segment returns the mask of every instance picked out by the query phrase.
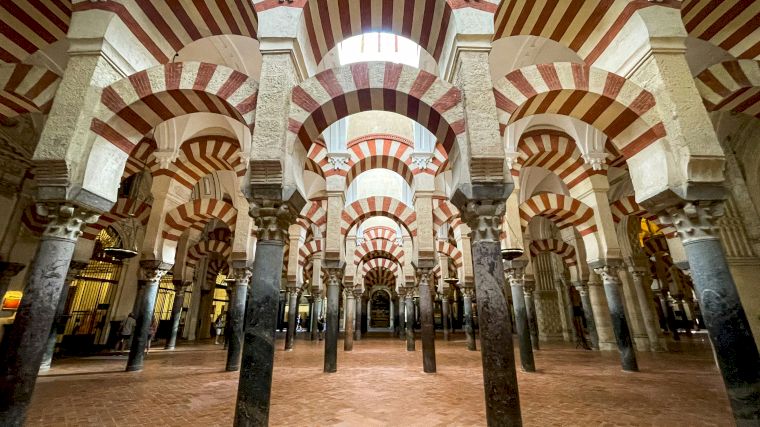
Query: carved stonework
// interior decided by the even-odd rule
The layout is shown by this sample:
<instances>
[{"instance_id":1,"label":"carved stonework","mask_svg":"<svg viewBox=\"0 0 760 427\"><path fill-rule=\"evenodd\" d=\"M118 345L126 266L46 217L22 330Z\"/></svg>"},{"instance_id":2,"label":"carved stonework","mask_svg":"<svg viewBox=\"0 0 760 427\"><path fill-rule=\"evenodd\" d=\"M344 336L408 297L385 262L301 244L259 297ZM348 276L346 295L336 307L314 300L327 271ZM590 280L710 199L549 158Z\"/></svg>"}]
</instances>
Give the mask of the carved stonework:
<instances>
[{"instance_id":1,"label":"carved stonework","mask_svg":"<svg viewBox=\"0 0 760 427\"><path fill-rule=\"evenodd\" d=\"M232 278L234 278L236 282L236 285L240 284L241 285L245 285L247 286L253 273L247 268L233 268L232 273Z\"/></svg>"},{"instance_id":2,"label":"carved stonework","mask_svg":"<svg viewBox=\"0 0 760 427\"><path fill-rule=\"evenodd\" d=\"M433 268L427 267L422 267L416 266L415 271L416 279L419 287L427 286L431 286L432 282L431 277Z\"/></svg>"},{"instance_id":3,"label":"carved stonework","mask_svg":"<svg viewBox=\"0 0 760 427\"><path fill-rule=\"evenodd\" d=\"M578 281L572 284L582 297L589 295L588 294L588 284L582 281Z\"/></svg>"},{"instance_id":4,"label":"carved stonework","mask_svg":"<svg viewBox=\"0 0 760 427\"><path fill-rule=\"evenodd\" d=\"M622 267L621 262L612 260L606 262L606 264L599 267L594 268L594 272L599 275L603 282L604 283L613 283L620 284L622 283L619 277L619 272Z\"/></svg>"},{"instance_id":5,"label":"carved stonework","mask_svg":"<svg viewBox=\"0 0 760 427\"><path fill-rule=\"evenodd\" d=\"M681 239L683 244L686 244L702 240L718 240L720 235L717 220L724 214L722 202L704 203L688 203L680 209L672 209L670 213L673 223Z\"/></svg>"},{"instance_id":6,"label":"carved stonework","mask_svg":"<svg viewBox=\"0 0 760 427\"><path fill-rule=\"evenodd\" d=\"M535 281L533 281L523 280L523 290L525 295L529 297L532 295L535 290L536 286L535 285Z\"/></svg>"},{"instance_id":7,"label":"carved stonework","mask_svg":"<svg viewBox=\"0 0 760 427\"><path fill-rule=\"evenodd\" d=\"M295 221L297 217L297 213L291 208L289 204L281 201L269 200L264 200L257 203L253 203L249 213L255 220L257 228L257 238L260 240L278 240L287 243L288 237L288 229Z\"/></svg>"},{"instance_id":8,"label":"carved stonework","mask_svg":"<svg viewBox=\"0 0 760 427\"><path fill-rule=\"evenodd\" d=\"M432 153L412 153L412 164L417 168L421 170L426 170L433 160L433 156Z\"/></svg>"},{"instance_id":9,"label":"carved stonework","mask_svg":"<svg viewBox=\"0 0 760 427\"><path fill-rule=\"evenodd\" d=\"M348 163L351 156L347 153L329 153L327 157L328 162L332 167L333 170L344 170L348 168Z\"/></svg>"},{"instance_id":10,"label":"carved stonework","mask_svg":"<svg viewBox=\"0 0 760 427\"><path fill-rule=\"evenodd\" d=\"M65 203L59 204L49 203L49 204L37 204L37 213L41 216L46 217L49 221L43 233L43 238L54 238L75 241L82 233L82 229L86 224L90 224L97 221L99 215L92 212L70 204Z\"/></svg>"},{"instance_id":11,"label":"carved stonework","mask_svg":"<svg viewBox=\"0 0 760 427\"><path fill-rule=\"evenodd\" d=\"M475 295L475 288L470 286L466 286L461 288L461 291L463 295L470 298L470 299L474 299Z\"/></svg>"},{"instance_id":12,"label":"carved stonework","mask_svg":"<svg viewBox=\"0 0 760 427\"><path fill-rule=\"evenodd\" d=\"M147 282L155 282L160 281L163 276L171 269L172 265L155 260L144 260L140 262L140 278Z\"/></svg>"},{"instance_id":13,"label":"carved stonework","mask_svg":"<svg viewBox=\"0 0 760 427\"><path fill-rule=\"evenodd\" d=\"M507 267L505 269L506 277L508 281L510 286L522 286L524 283L524 268L520 267Z\"/></svg>"},{"instance_id":14,"label":"carved stonework","mask_svg":"<svg viewBox=\"0 0 760 427\"><path fill-rule=\"evenodd\" d=\"M358 288L355 288L354 291L354 297L357 299L361 298L363 294L364 293L362 289Z\"/></svg>"},{"instance_id":15,"label":"carved stonework","mask_svg":"<svg viewBox=\"0 0 760 427\"><path fill-rule=\"evenodd\" d=\"M474 242L483 241L499 241L499 237L502 220L505 210L505 202L502 200L472 200L466 202L462 209L460 207L462 220L469 226L472 231L472 238Z\"/></svg>"},{"instance_id":16,"label":"carved stonework","mask_svg":"<svg viewBox=\"0 0 760 427\"><path fill-rule=\"evenodd\" d=\"M325 266L323 267L327 275L328 279L328 284L339 284L342 280L344 273L344 266L340 265L341 266L329 266L331 267Z\"/></svg>"}]
</instances>

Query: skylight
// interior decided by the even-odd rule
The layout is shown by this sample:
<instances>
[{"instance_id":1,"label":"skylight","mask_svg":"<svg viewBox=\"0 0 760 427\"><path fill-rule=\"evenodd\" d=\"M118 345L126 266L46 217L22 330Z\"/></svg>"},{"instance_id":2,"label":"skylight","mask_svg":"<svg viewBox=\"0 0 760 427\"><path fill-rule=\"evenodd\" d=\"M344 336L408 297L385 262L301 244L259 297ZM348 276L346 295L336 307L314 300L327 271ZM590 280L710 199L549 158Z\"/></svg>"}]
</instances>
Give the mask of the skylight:
<instances>
[{"instance_id":1,"label":"skylight","mask_svg":"<svg viewBox=\"0 0 760 427\"><path fill-rule=\"evenodd\" d=\"M338 46L339 57L341 65L358 62L369 61L385 61L405 64L415 67L419 67L420 55L420 46L414 42L403 37L387 33L366 33L343 40Z\"/></svg>"}]
</instances>

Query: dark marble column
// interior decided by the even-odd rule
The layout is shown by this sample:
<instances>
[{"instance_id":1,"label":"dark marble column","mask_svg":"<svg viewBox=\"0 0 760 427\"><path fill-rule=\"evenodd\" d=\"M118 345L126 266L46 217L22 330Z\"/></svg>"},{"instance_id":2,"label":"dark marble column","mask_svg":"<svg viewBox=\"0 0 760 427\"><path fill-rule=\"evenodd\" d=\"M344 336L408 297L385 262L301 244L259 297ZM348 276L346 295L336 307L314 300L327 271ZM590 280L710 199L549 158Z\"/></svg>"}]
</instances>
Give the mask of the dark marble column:
<instances>
[{"instance_id":1,"label":"dark marble column","mask_svg":"<svg viewBox=\"0 0 760 427\"><path fill-rule=\"evenodd\" d=\"M392 308L391 317L393 320L393 337L398 337L399 331L399 315L398 296L395 292L391 292L391 296Z\"/></svg>"},{"instance_id":2,"label":"dark marble column","mask_svg":"<svg viewBox=\"0 0 760 427\"><path fill-rule=\"evenodd\" d=\"M695 204L690 203L681 209L672 211L673 222L683 243L689 262L690 273L701 310L724 382L737 425L760 425L760 356L725 257L719 238L719 230L715 220L723 214L721 205Z\"/></svg>"},{"instance_id":3,"label":"dark marble column","mask_svg":"<svg viewBox=\"0 0 760 427\"><path fill-rule=\"evenodd\" d=\"M284 245L288 238L287 229L295 220L300 208L289 201L266 199L255 199L251 206L250 214L256 221L257 229L257 241L251 277L251 291L247 295L246 314L244 320L244 337L234 423L237 426L266 426L269 422L269 415L275 346L275 334L280 294L284 249Z\"/></svg>"},{"instance_id":4,"label":"dark marble column","mask_svg":"<svg viewBox=\"0 0 760 427\"><path fill-rule=\"evenodd\" d=\"M186 288L192 285L192 282L174 278L173 283L175 289L175 293L171 313L171 330L169 338L164 349L171 350L175 349L181 317L182 310L184 303L185 292Z\"/></svg>"},{"instance_id":5,"label":"dark marble column","mask_svg":"<svg viewBox=\"0 0 760 427\"><path fill-rule=\"evenodd\" d=\"M0 367L0 426L23 426L27 408L32 396L34 388L55 316L61 292L73 253L76 241L81 233L81 229L87 222L93 222L98 218L87 211L68 204L52 204L41 208L42 212L49 222L41 237L35 256L31 264L24 293L12 327L7 337L7 350Z\"/></svg>"},{"instance_id":6,"label":"dark marble column","mask_svg":"<svg viewBox=\"0 0 760 427\"><path fill-rule=\"evenodd\" d=\"M355 311L356 305L354 295L354 289L346 287L344 290L344 294L346 298L345 302L344 317L345 315L344 324L344 351L353 351L354 327L356 322L355 315Z\"/></svg>"},{"instance_id":7,"label":"dark marble column","mask_svg":"<svg viewBox=\"0 0 760 427\"><path fill-rule=\"evenodd\" d=\"M535 365L526 308L525 300L523 291L524 275L524 267L527 261L521 261L513 260L506 263L507 267L505 269L511 290L516 327L518 338L520 353L521 365L524 372L535 372Z\"/></svg>"},{"instance_id":8,"label":"dark marble column","mask_svg":"<svg viewBox=\"0 0 760 427\"><path fill-rule=\"evenodd\" d=\"M246 302L248 298L248 292L250 280L252 273L248 268L238 266L233 269L233 276L235 280L229 307L227 319L230 324L231 333L226 343L228 343L228 352L226 366L226 371L236 371L240 369L240 365L241 355L244 343L245 317Z\"/></svg>"},{"instance_id":9,"label":"dark marble column","mask_svg":"<svg viewBox=\"0 0 760 427\"><path fill-rule=\"evenodd\" d=\"M55 351L57 340L59 327L63 324L65 325L65 314L64 312L69 290L71 283L80 272L87 266L87 262L71 261L64 284L61 289L61 294L58 300L55 319L52 326L43 358L41 363L40 370L45 371L50 368Z\"/></svg>"},{"instance_id":10,"label":"dark marble column","mask_svg":"<svg viewBox=\"0 0 760 427\"><path fill-rule=\"evenodd\" d=\"M524 280L523 285L523 291L525 298L526 312L531 339L531 342L534 350L540 350L539 337L539 331L536 311L535 306L534 292L535 290L535 282L531 280Z\"/></svg>"},{"instance_id":11,"label":"dark marble column","mask_svg":"<svg viewBox=\"0 0 760 427\"><path fill-rule=\"evenodd\" d=\"M443 337L444 341L448 341L451 328L450 317L450 310L449 291L445 290L441 296L441 308L443 328Z\"/></svg>"},{"instance_id":12,"label":"dark marble column","mask_svg":"<svg viewBox=\"0 0 760 427\"><path fill-rule=\"evenodd\" d=\"M591 346L593 350L599 350L599 340L595 325L593 311L591 301L589 295L587 282L580 281L573 284L580 295L583 312L586 325L591 342Z\"/></svg>"},{"instance_id":13,"label":"dark marble column","mask_svg":"<svg viewBox=\"0 0 760 427\"><path fill-rule=\"evenodd\" d=\"M604 287L612 322L613 330L615 334L617 345L621 355L621 363L623 371L638 371L638 367L635 353L625 312L622 290L622 283L619 277L620 262L615 260L607 260L605 265L593 269L602 279Z\"/></svg>"},{"instance_id":14,"label":"dark marble column","mask_svg":"<svg viewBox=\"0 0 760 427\"><path fill-rule=\"evenodd\" d=\"M415 351L414 319L414 313L413 288L407 288L404 301L405 319L405 331L407 351Z\"/></svg>"},{"instance_id":15,"label":"dark marble column","mask_svg":"<svg viewBox=\"0 0 760 427\"><path fill-rule=\"evenodd\" d=\"M324 267L328 275L327 292L327 305L326 309L327 313L326 323L324 372L329 373L337 372L337 347L339 336L340 308L340 284L343 276L344 266L343 262L328 260L324 260Z\"/></svg>"},{"instance_id":16,"label":"dark marble column","mask_svg":"<svg viewBox=\"0 0 760 427\"><path fill-rule=\"evenodd\" d=\"M399 287L398 292L398 335L401 340L406 340L406 322L405 299L406 291L404 287Z\"/></svg>"},{"instance_id":17,"label":"dark marble column","mask_svg":"<svg viewBox=\"0 0 760 427\"><path fill-rule=\"evenodd\" d=\"M415 269L418 282L421 326L421 335L423 358L423 371L426 373L436 373L435 343L435 330L433 309L434 305L433 295L435 286L431 277L433 267L435 265L433 260L428 260L420 259Z\"/></svg>"},{"instance_id":18,"label":"dark marble column","mask_svg":"<svg viewBox=\"0 0 760 427\"><path fill-rule=\"evenodd\" d=\"M454 196L454 204L460 207L461 217L471 230L473 266L477 301L487 425L492 426L520 426L522 422L512 336L511 318L503 291L504 285L504 269L502 261L499 235L505 208L505 201L511 190L506 184L472 184L458 189Z\"/></svg>"},{"instance_id":19,"label":"dark marble column","mask_svg":"<svg viewBox=\"0 0 760 427\"><path fill-rule=\"evenodd\" d=\"M171 265L155 260L142 260L140 264L141 277L138 281L138 286L142 288L139 294L141 301L139 304L140 309L136 314L136 321L134 332L127 363L126 371L139 371L143 369L145 351L150 334L150 329L153 319L155 304L160 280L171 267Z\"/></svg>"},{"instance_id":20,"label":"dark marble column","mask_svg":"<svg viewBox=\"0 0 760 427\"><path fill-rule=\"evenodd\" d=\"M462 287L463 305L463 327L466 337L467 349L471 351L477 351L473 322L472 311L472 298L475 293L475 289L472 287Z\"/></svg>"},{"instance_id":21,"label":"dark marble column","mask_svg":"<svg viewBox=\"0 0 760 427\"><path fill-rule=\"evenodd\" d=\"M285 351L292 351L294 346L296 327L296 322L298 311L298 288L294 286L290 286L287 288L288 294L288 323L285 344Z\"/></svg>"},{"instance_id":22,"label":"dark marble column","mask_svg":"<svg viewBox=\"0 0 760 427\"><path fill-rule=\"evenodd\" d=\"M362 292L359 288L354 291L355 307L355 312L354 335L354 341L361 341L362 331L362 327L363 309L363 303Z\"/></svg>"},{"instance_id":23,"label":"dark marble column","mask_svg":"<svg viewBox=\"0 0 760 427\"><path fill-rule=\"evenodd\" d=\"M312 300L313 298L312 307L312 315L310 321L311 324L310 329L310 337L311 341L316 341L318 338L318 320L322 314L322 296L321 292L317 291L313 291Z\"/></svg>"}]
</instances>

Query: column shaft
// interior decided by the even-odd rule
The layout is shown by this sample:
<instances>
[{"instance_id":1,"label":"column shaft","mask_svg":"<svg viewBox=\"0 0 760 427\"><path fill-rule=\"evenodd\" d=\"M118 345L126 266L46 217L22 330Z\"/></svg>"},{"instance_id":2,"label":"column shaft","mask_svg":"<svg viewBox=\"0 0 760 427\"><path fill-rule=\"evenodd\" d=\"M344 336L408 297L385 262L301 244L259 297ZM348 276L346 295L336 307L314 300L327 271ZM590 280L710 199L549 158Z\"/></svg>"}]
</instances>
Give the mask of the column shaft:
<instances>
[{"instance_id":1,"label":"column shaft","mask_svg":"<svg viewBox=\"0 0 760 427\"><path fill-rule=\"evenodd\" d=\"M397 310L398 320L398 337L403 340L407 339L405 331L406 327L406 323L405 298L403 294L400 294L397 300L397 304L398 308Z\"/></svg>"},{"instance_id":2,"label":"column shaft","mask_svg":"<svg viewBox=\"0 0 760 427\"><path fill-rule=\"evenodd\" d=\"M288 290L289 294L288 315L288 323L285 344L285 351L292 351L294 345L296 329L296 322L298 311L298 290L294 287L289 287Z\"/></svg>"},{"instance_id":3,"label":"column shaft","mask_svg":"<svg viewBox=\"0 0 760 427\"><path fill-rule=\"evenodd\" d=\"M344 315L345 315L344 328L344 351L352 351L353 347L354 330L355 320L355 311L356 305L354 296L352 290L348 289L345 291L346 297Z\"/></svg>"},{"instance_id":4,"label":"column shaft","mask_svg":"<svg viewBox=\"0 0 760 427\"><path fill-rule=\"evenodd\" d=\"M362 311L363 301L360 294L356 295L355 293L355 317L354 336L354 340L359 341L361 340L362 332L362 317L363 309Z\"/></svg>"},{"instance_id":5,"label":"column shaft","mask_svg":"<svg viewBox=\"0 0 760 427\"><path fill-rule=\"evenodd\" d=\"M442 315L443 331L443 335L444 341L449 341L450 325L450 305L447 293L443 293L441 301L442 305Z\"/></svg>"},{"instance_id":6,"label":"column shaft","mask_svg":"<svg viewBox=\"0 0 760 427\"><path fill-rule=\"evenodd\" d=\"M57 341L59 327L63 320L65 307L71 283L83 268L87 267L87 263L72 261L69 266L65 282L61 289L61 293L57 304L55 318L52 326L50 332L41 364L40 369L45 370L50 369ZM0 294L0 300L2 300L2 294Z\"/></svg>"},{"instance_id":7,"label":"column shaft","mask_svg":"<svg viewBox=\"0 0 760 427\"><path fill-rule=\"evenodd\" d=\"M532 346L534 350L540 350L539 339L539 329L535 305L534 290L533 283L529 286L527 285L523 288L525 297L526 313L531 339Z\"/></svg>"},{"instance_id":8,"label":"column shaft","mask_svg":"<svg viewBox=\"0 0 760 427\"><path fill-rule=\"evenodd\" d=\"M521 278L515 278L510 280L510 284L514 310L516 327L520 351L521 365L524 372L535 372L535 366L526 306Z\"/></svg>"},{"instance_id":9,"label":"column shaft","mask_svg":"<svg viewBox=\"0 0 760 427\"><path fill-rule=\"evenodd\" d=\"M145 351L150 334L150 330L153 319L155 305L160 279L167 270L160 270L151 266L142 266L145 279L138 280L138 284L142 289L139 295L141 299L139 305L140 309L137 314L136 323L127 363L126 371L139 371L143 369Z\"/></svg>"},{"instance_id":10,"label":"column shaft","mask_svg":"<svg viewBox=\"0 0 760 427\"><path fill-rule=\"evenodd\" d=\"M649 341L651 351L664 351L665 349L662 344L659 328L656 322L656 316L652 306L653 302L650 296L651 288L647 291L644 279L644 273L640 271L631 270L633 281L633 286L640 309Z\"/></svg>"},{"instance_id":11,"label":"column shaft","mask_svg":"<svg viewBox=\"0 0 760 427\"><path fill-rule=\"evenodd\" d=\"M596 272L602 276L603 283L610 313L613 330L616 338L617 346L621 356L621 363L623 371L638 371L638 366L631 336L625 312L622 290L622 284L618 276L618 271L617 267L609 266L596 269Z\"/></svg>"},{"instance_id":12,"label":"column shaft","mask_svg":"<svg viewBox=\"0 0 760 427\"><path fill-rule=\"evenodd\" d=\"M240 359L244 343L245 317L245 311L248 291L248 287L251 274L248 269L236 269L234 288L229 306L228 317L231 333L228 342L228 350L226 366L226 371L236 371L240 369Z\"/></svg>"},{"instance_id":13,"label":"column shaft","mask_svg":"<svg viewBox=\"0 0 760 427\"><path fill-rule=\"evenodd\" d=\"M312 309L312 315L310 321L311 324L310 329L310 339L313 341L317 340L318 336L318 320L321 316L322 300L321 294L317 293L313 296Z\"/></svg>"},{"instance_id":14,"label":"column shaft","mask_svg":"<svg viewBox=\"0 0 760 427\"><path fill-rule=\"evenodd\" d=\"M331 276L328 281L327 288L327 313L326 326L324 371L329 373L337 371L337 346L339 335L339 329L340 315L339 311L340 287L340 278L336 276Z\"/></svg>"},{"instance_id":15,"label":"column shaft","mask_svg":"<svg viewBox=\"0 0 760 427\"><path fill-rule=\"evenodd\" d=\"M471 288L465 288L463 291L463 314L464 330L466 337L467 349L471 351L477 351L473 322L472 311L472 293L475 291Z\"/></svg>"},{"instance_id":16,"label":"column shaft","mask_svg":"<svg viewBox=\"0 0 760 427\"><path fill-rule=\"evenodd\" d=\"M423 370L427 373L436 373L435 343L435 330L433 310L433 294L430 281L430 270L419 269L418 272L419 282L421 329L421 334L423 358Z\"/></svg>"},{"instance_id":17,"label":"column shaft","mask_svg":"<svg viewBox=\"0 0 760 427\"><path fill-rule=\"evenodd\" d=\"M414 323L414 305L411 290L407 290L407 293L405 297L405 331L407 347L407 351L415 351Z\"/></svg>"},{"instance_id":18,"label":"column shaft","mask_svg":"<svg viewBox=\"0 0 760 427\"><path fill-rule=\"evenodd\" d=\"M599 350L599 339L597 334L592 306L588 290L588 286L583 283L578 283L576 286L580 295L582 307L587 329L590 337L592 349Z\"/></svg>"},{"instance_id":19,"label":"column shaft","mask_svg":"<svg viewBox=\"0 0 760 427\"><path fill-rule=\"evenodd\" d=\"M181 317L185 294L185 288L181 281L175 281L175 293L171 313L171 329L170 336L165 346L165 349L172 350L176 348L176 343Z\"/></svg>"}]
</instances>

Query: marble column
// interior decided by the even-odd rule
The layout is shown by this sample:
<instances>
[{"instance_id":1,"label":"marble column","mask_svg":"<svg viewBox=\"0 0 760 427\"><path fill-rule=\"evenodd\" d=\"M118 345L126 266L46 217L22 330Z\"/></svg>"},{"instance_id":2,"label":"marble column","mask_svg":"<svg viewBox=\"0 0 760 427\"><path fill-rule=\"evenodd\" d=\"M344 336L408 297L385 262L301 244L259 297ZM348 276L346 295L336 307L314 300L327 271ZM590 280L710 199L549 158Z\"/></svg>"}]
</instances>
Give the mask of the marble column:
<instances>
[{"instance_id":1,"label":"marble column","mask_svg":"<svg viewBox=\"0 0 760 427\"><path fill-rule=\"evenodd\" d=\"M407 288L405 296L405 332L407 348L407 351L415 351L414 321L414 315L413 288Z\"/></svg>"},{"instance_id":2,"label":"marble column","mask_svg":"<svg viewBox=\"0 0 760 427\"><path fill-rule=\"evenodd\" d=\"M562 307L564 310L564 317L566 320L566 327L573 342L579 342L578 332L575 327L574 317L574 308L572 299L572 295L569 282L565 280L559 280L556 284L561 293Z\"/></svg>"},{"instance_id":3,"label":"marble column","mask_svg":"<svg viewBox=\"0 0 760 427\"><path fill-rule=\"evenodd\" d=\"M288 238L287 231L289 226L295 219L297 210L287 202L276 200L265 200L251 204L250 215L255 218L258 229L256 249L251 275L251 292L247 294L246 314L244 320L244 338L241 361L234 424L238 426L268 426L275 345L275 333L278 312L284 251L284 245Z\"/></svg>"},{"instance_id":4,"label":"marble column","mask_svg":"<svg viewBox=\"0 0 760 427\"><path fill-rule=\"evenodd\" d=\"M523 280L523 291L525 299L526 313L531 339L532 346L534 350L540 350L539 339L539 329L536 311L534 294L535 290L535 282L531 280Z\"/></svg>"},{"instance_id":5,"label":"marble column","mask_svg":"<svg viewBox=\"0 0 760 427\"><path fill-rule=\"evenodd\" d=\"M398 331L398 335L401 340L406 340L406 333L405 331L406 327L406 323L405 298L406 292L403 288L399 288L398 295Z\"/></svg>"},{"instance_id":6,"label":"marble column","mask_svg":"<svg viewBox=\"0 0 760 427\"><path fill-rule=\"evenodd\" d=\"M472 231L472 253L481 347L487 426L522 425L518 386L516 374L511 322L511 318L503 291L504 285L504 272L499 235L505 209L505 201L511 190L506 184L492 184L488 183L458 190L454 196L455 205L459 206L462 218Z\"/></svg>"},{"instance_id":7,"label":"marble column","mask_svg":"<svg viewBox=\"0 0 760 427\"><path fill-rule=\"evenodd\" d=\"M165 274L171 266L158 260L141 260L140 265L141 276L137 286L141 288L138 294L141 300L138 305L139 310L136 314L136 322L129 354L126 367L126 371L141 371L143 368L145 351L150 334L150 329L153 319L156 299L160 280Z\"/></svg>"},{"instance_id":8,"label":"marble column","mask_svg":"<svg viewBox=\"0 0 760 427\"><path fill-rule=\"evenodd\" d=\"M690 272L699 304L722 376L737 425L760 425L760 356L725 257L719 238L719 230L715 220L722 215L722 205L696 204L688 203L682 209L671 211L672 218L684 246L689 263Z\"/></svg>"},{"instance_id":9,"label":"marble column","mask_svg":"<svg viewBox=\"0 0 760 427\"><path fill-rule=\"evenodd\" d=\"M432 269L435 263L431 260L419 260L419 265L416 266L416 271L419 293L422 350L423 354L423 371L426 373L436 373L435 343L434 306L434 302L433 298L434 292L433 286L435 286L431 277Z\"/></svg>"},{"instance_id":10,"label":"marble column","mask_svg":"<svg viewBox=\"0 0 760 427\"><path fill-rule=\"evenodd\" d=\"M230 324L231 335L226 342L228 345L228 350L226 366L226 371L236 371L240 369L240 365L241 355L244 343L245 313L247 299L250 280L252 273L248 268L238 266L233 269L234 287L230 301L227 320Z\"/></svg>"},{"instance_id":11,"label":"marble column","mask_svg":"<svg viewBox=\"0 0 760 427\"><path fill-rule=\"evenodd\" d=\"M337 371L337 346L339 337L340 309L340 285L343 275L344 263L330 260L324 260L324 267L328 274L327 293L327 311L325 343L324 373L332 373Z\"/></svg>"},{"instance_id":12,"label":"marble column","mask_svg":"<svg viewBox=\"0 0 760 427\"><path fill-rule=\"evenodd\" d=\"M619 277L620 264L617 260L606 261L605 265L594 269L597 274L600 275L604 287L611 318L612 325L615 336L618 349L621 355L621 363L623 371L629 371L633 372L638 371L638 367L634 348L625 312L623 297L622 283Z\"/></svg>"},{"instance_id":13,"label":"marble column","mask_svg":"<svg viewBox=\"0 0 760 427\"><path fill-rule=\"evenodd\" d=\"M59 327L64 323L65 314L64 312L69 290L71 283L80 272L87 266L88 262L72 261L71 260L64 284L61 289L61 293L57 303L55 319L48 338L44 355L41 363L40 370L46 371L50 368L55 351L57 340ZM0 296L0 301L3 299Z\"/></svg>"},{"instance_id":14,"label":"marble column","mask_svg":"<svg viewBox=\"0 0 760 427\"><path fill-rule=\"evenodd\" d=\"M472 312L472 299L475 293L475 289L472 287L466 286L461 288L463 297L463 326L466 338L467 349L471 351L475 351L477 350L474 330Z\"/></svg>"},{"instance_id":15,"label":"marble column","mask_svg":"<svg viewBox=\"0 0 760 427\"><path fill-rule=\"evenodd\" d=\"M654 310L652 308L652 298L650 297L651 289L647 289L647 285L645 279L648 274L644 268L629 267L633 281L633 285L637 300L644 323L650 346L650 350L654 352L661 351L666 351L662 341Z\"/></svg>"},{"instance_id":16,"label":"marble column","mask_svg":"<svg viewBox=\"0 0 760 427\"><path fill-rule=\"evenodd\" d=\"M589 295L589 289L587 283L580 281L573 284L579 293L581 300L582 308L586 325L591 343L592 350L599 350L599 340L596 329L593 311L591 301Z\"/></svg>"},{"instance_id":17,"label":"marble column","mask_svg":"<svg viewBox=\"0 0 760 427\"><path fill-rule=\"evenodd\" d=\"M193 283L188 281L187 282L180 279L174 279L173 284L175 289L175 293L171 313L171 330L169 338L165 346L165 349L170 350L174 350L176 346L176 342L181 318L182 309L184 304L185 292L186 288Z\"/></svg>"},{"instance_id":18,"label":"marble column","mask_svg":"<svg viewBox=\"0 0 760 427\"><path fill-rule=\"evenodd\" d=\"M296 322L298 311L298 300L299 296L297 287L293 286L288 286L287 290L288 294L288 323L285 342L285 351L292 351L294 346L296 327Z\"/></svg>"},{"instance_id":19,"label":"marble column","mask_svg":"<svg viewBox=\"0 0 760 427\"><path fill-rule=\"evenodd\" d=\"M391 293L392 308L391 317L393 320L393 326L392 337L398 337L399 333L399 314L398 295L394 292Z\"/></svg>"},{"instance_id":20,"label":"marble column","mask_svg":"<svg viewBox=\"0 0 760 427\"><path fill-rule=\"evenodd\" d=\"M312 317L310 320L311 324L310 331L310 338L312 342L318 339L318 321L322 314L322 295L320 291L313 292L312 298L313 299L312 306Z\"/></svg>"},{"instance_id":21,"label":"marble column","mask_svg":"<svg viewBox=\"0 0 760 427\"><path fill-rule=\"evenodd\" d=\"M355 322L355 310L356 306L353 289L347 287L344 288L345 302L344 317L345 315L344 324L344 351L352 351L353 349L354 330Z\"/></svg>"},{"instance_id":22,"label":"marble column","mask_svg":"<svg viewBox=\"0 0 760 427\"><path fill-rule=\"evenodd\" d=\"M50 220L42 235L34 258L31 264L24 293L12 327L8 335L4 338L7 342L7 350L3 361L0 365L0 426L23 426L28 405L31 399L41 363L55 317L59 299L77 239L81 233L81 229L86 223L93 222L98 218L87 211L66 203L40 206L41 213Z\"/></svg>"},{"instance_id":23,"label":"marble column","mask_svg":"<svg viewBox=\"0 0 760 427\"><path fill-rule=\"evenodd\" d=\"M354 336L354 341L361 341L362 329L362 316L363 312L362 308L363 306L362 291L358 289L354 290L355 308L355 313Z\"/></svg>"},{"instance_id":24,"label":"marble column","mask_svg":"<svg viewBox=\"0 0 760 427\"><path fill-rule=\"evenodd\" d=\"M521 365L524 372L535 372L535 364L527 315L527 311L523 289L524 279L524 265L528 262L524 261L507 261L505 270L511 290L516 327L518 338L520 353Z\"/></svg>"},{"instance_id":25,"label":"marble column","mask_svg":"<svg viewBox=\"0 0 760 427\"><path fill-rule=\"evenodd\" d=\"M451 325L450 320L450 310L449 291L445 290L441 296L441 306L443 329L443 337L444 341L448 341L450 332Z\"/></svg>"},{"instance_id":26,"label":"marble column","mask_svg":"<svg viewBox=\"0 0 760 427\"><path fill-rule=\"evenodd\" d=\"M592 312L600 350L605 351L614 350L616 347L616 340L611 322L611 318L603 285L597 274L592 272L589 273L588 288L589 297L592 307Z\"/></svg>"}]
</instances>

